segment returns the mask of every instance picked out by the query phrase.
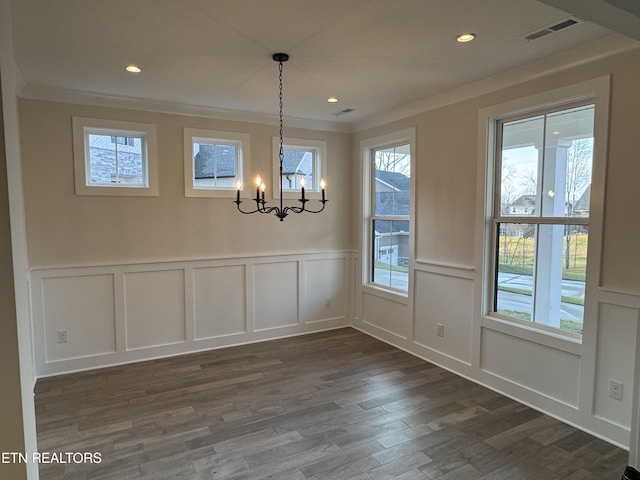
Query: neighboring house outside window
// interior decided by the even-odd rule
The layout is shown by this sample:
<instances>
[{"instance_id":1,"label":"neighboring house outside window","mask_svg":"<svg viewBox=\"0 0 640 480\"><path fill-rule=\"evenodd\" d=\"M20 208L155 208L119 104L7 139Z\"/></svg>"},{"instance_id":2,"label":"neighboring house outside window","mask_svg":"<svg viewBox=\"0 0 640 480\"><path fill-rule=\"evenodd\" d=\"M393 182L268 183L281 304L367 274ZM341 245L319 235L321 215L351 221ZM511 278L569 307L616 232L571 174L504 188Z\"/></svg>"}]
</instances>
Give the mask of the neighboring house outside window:
<instances>
[{"instance_id":1,"label":"neighboring house outside window","mask_svg":"<svg viewBox=\"0 0 640 480\"><path fill-rule=\"evenodd\" d=\"M146 124L79 117L73 117L73 136L76 195L134 195L152 196L157 195L157 168L155 126Z\"/></svg>"},{"instance_id":2,"label":"neighboring house outside window","mask_svg":"<svg viewBox=\"0 0 640 480\"><path fill-rule=\"evenodd\" d=\"M321 141L306 139L285 138L283 140L282 187L285 198L298 198L301 188L304 184L306 195L313 199L320 199L321 188L320 183L322 178L327 179L327 146L326 141ZM274 198L279 198L280 178L280 137L273 137L273 192Z\"/></svg>"},{"instance_id":3,"label":"neighboring house outside window","mask_svg":"<svg viewBox=\"0 0 640 480\"><path fill-rule=\"evenodd\" d=\"M194 159L193 157L194 169L193 188L207 188L236 189L235 183L238 176L237 160L238 156L238 145L219 143L198 138L198 142L194 140L193 145Z\"/></svg>"},{"instance_id":4,"label":"neighboring house outside window","mask_svg":"<svg viewBox=\"0 0 640 480\"><path fill-rule=\"evenodd\" d=\"M410 301L411 281L410 271L414 254L413 213L413 169L416 129L413 127L364 140L360 144L362 159L362 246L362 278L363 288L375 295L393 295L400 303Z\"/></svg>"},{"instance_id":5,"label":"neighboring house outside window","mask_svg":"<svg viewBox=\"0 0 640 480\"><path fill-rule=\"evenodd\" d=\"M283 190L299 190L302 186L303 180L305 188L313 190L316 168L313 167L316 160L317 154L316 150L302 147L298 148L284 144L283 153Z\"/></svg>"},{"instance_id":6,"label":"neighboring house outside window","mask_svg":"<svg viewBox=\"0 0 640 480\"><path fill-rule=\"evenodd\" d=\"M370 284L403 292L408 292L411 235L410 226L411 180L411 145L407 143L394 144L370 149L369 170L371 195L369 209L368 234L371 247L369 251L370 259L369 280Z\"/></svg>"},{"instance_id":7,"label":"neighboring house outside window","mask_svg":"<svg viewBox=\"0 0 640 480\"><path fill-rule=\"evenodd\" d=\"M387 272L393 271L393 267L408 267L409 257L409 227L408 223L410 194L410 179L408 175L409 161L408 154L400 153L406 145L376 151L376 167L383 167L375 169L374 228L373 233L375 246L374 250L378 254L373 258L376 266L372 280L376 283L383 283L394 287L391 280L387 281ZM396 274L391 276L397 276L399 269L395 269ZM398 168L404 172L394 171ZM392 155L394 160L388 161Z\"/></svg>"},{"instance_id":8,"label":"neighboring house outside window","mask_svg":"<svg viewBox=\"0 0 640 480\"><path fill-rule=\"evenodd\" d=\"M189 197L228 197L235 196L240 182L241 190L245 183L243 175L244 165L248 162L249 150L249 134L185 128L184 135L185 195Z\"/></svg>"},{"instance_id":9,"label":"neighboring house outside window","mask_svg":"<svg viewBox=\"0 0 640 480\"><path fill-rule=\"evenodd\" d=\"M146 168L143 156L143 145L145 141L144 136L135 137L113 136L103 134L97 131L93 134L90 129L87 134L88 138L90 155L90 185L98 185L121 184L140 186L145 186L145 172Z\"/></svg>"}]
</instances>

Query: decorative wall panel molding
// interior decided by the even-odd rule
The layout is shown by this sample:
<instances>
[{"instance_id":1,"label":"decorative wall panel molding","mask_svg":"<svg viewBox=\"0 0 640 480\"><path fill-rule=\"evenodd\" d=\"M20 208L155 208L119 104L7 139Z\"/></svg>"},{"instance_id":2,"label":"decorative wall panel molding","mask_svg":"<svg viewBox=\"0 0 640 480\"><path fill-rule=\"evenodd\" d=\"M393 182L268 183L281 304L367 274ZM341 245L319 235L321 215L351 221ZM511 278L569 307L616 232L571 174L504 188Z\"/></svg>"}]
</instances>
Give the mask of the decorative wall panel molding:
<instances>
[{"instance_id":1,"label":"decorative wall panel molding","mask_svg":"<svg viewBox=\"0 0 640 480\"><path fill-rule=\"evenodd\" d=\"M341 327L349 324L351 252L330 252L323 253L157 263L35 269L30 272L36 375L40 377L216 348Z\"/></svg>"},{"instance_id":2,"label":"decorative wall panel molding","mask_svg":"<svg viewBox=\"0 0 640 480\"><path fill-rule=\"evenodd\" d=\"M595 289L596 315L586 319L582 342L514 323L484 316L478 311L478 295L482 295L481 274L473 268L414 261L408 306L395 302L363 286L359 280L354 282L355 302L353 325L360 330L384 341L558 418L620 446L636 449L640 441L630 438L630 424L640 425L640 414L635 414L631 403L640 375L634 364L636 352L640 344L640 332L637 326L640 318L640 296L617 292ZM608 393L611 378L624 384L623 400L613 399ZM440 323L443 327L442 337L438 335Z\"/></svg>"}]
</instances>

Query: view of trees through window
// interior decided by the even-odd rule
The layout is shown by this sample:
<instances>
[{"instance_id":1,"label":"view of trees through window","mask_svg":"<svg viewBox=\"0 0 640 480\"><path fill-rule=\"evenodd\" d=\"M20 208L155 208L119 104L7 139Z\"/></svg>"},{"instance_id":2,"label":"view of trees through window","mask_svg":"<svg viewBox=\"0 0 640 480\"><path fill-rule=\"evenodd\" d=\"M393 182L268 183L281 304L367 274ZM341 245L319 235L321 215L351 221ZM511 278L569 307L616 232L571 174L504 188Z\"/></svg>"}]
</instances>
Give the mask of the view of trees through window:
<instances>
[{"instance_id":1,"label":"view of trees through window","mask_svg":"<svg viewBox=\"0 0 640 480\"><path fill-rule=\"evenodd\" d=\"M571 332L582 333L587 259L588 229L593 151L593 104L502 123L497 184L497 196L494 209L495 247L494 311L502 315L543 324Z\"/></svg>"}]
</instances>

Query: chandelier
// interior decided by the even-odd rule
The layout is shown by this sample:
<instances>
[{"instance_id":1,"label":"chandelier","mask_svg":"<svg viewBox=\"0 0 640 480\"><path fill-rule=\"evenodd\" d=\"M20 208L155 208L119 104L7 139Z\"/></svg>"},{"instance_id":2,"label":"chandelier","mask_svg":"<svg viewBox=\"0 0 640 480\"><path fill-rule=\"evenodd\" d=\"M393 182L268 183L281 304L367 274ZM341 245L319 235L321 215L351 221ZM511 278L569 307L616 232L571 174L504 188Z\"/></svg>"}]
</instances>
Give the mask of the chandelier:
<instances>
[{"instance_id":1,"label":"chandelier","mask_svg":"<svg viewBox=\"0 0 640 480\"><path fill-rule=\"evenodd\" d=\"M293 213L297 214L305 212L312 213L319 213L323 211L328 200L325 197L325 182L323 178L320 183L322 199L318 201L322 204L320 208L316 210L308 210L307 205L308 200L305 196L305 191L304 178L301 179L301 196L298 200L301 204L298 206L284 206L283 201L283 165L284 159L283 136L283 84L282 79L283 63L289 59L289 55L284 53L276 53L272 55L272 59L278 63L279 73L279 175L280 182L279 189L280 194L279 205L275 206L267 206L268 202L265 199L265 186L259 175L256 180L256 194L254 199L256 206L254 210L246 211L241 208L240 192L242 185L239 180L236 185L237 189L236 204L239 211L244 214L249 214L258 213L267 214L272 213L282 221L289 213Z\"/></svg>"}]
</instances>

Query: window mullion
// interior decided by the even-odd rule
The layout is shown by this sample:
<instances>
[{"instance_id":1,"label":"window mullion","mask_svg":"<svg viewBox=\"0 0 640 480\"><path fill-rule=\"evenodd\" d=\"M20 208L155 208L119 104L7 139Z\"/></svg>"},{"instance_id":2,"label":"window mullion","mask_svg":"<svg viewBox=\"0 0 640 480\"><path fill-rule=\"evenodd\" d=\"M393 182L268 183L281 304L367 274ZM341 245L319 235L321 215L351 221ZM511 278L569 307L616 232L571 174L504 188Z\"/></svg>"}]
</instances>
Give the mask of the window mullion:
<instances>
[{"instance_id":1,"label":"window mullion","mask_svg":"<svg viewBox=\"0 0 640 480\"><path fill-rule=\"evenodd\" d=\"M115 148L115 165L116 183L120 183L119 182L118 180L120 176L119 163L119 156L118 141L118 137L116 137Z\"/></svg>"}]
</instances>

